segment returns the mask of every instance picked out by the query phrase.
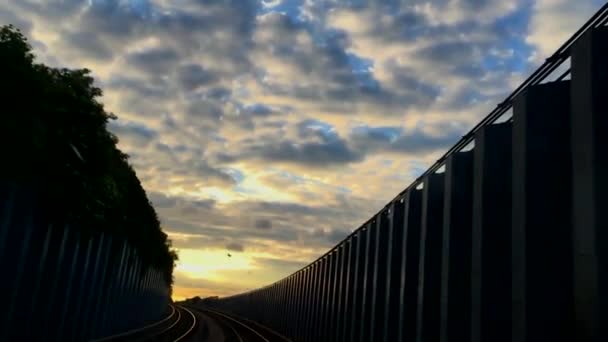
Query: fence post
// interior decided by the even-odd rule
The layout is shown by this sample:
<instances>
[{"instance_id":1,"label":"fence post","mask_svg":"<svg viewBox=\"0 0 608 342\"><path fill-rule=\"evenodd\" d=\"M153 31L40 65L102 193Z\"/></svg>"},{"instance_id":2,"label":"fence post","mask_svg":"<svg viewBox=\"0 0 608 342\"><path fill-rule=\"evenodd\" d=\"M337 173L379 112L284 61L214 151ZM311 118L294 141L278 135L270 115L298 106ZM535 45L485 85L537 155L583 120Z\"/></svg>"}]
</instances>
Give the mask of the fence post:
<instances>
[{"instance_id":1,"label":"fence post","mask_svg":"<svg viewBox=\"0 0 608 342\"><path fill-rule=\"evenodd\" d=\"M13 210L15 205L16 189L12 186L8 184L8 192L6 200L4 204L4 208L2 212L2 220L0 223L0 258L4 258L5 246L7 239L8 234L12 220Z\"/></svg>"},{"instance_id":2,"label":"fence post","mask_svg":"<svg viewBox=\"0 0 608 342\"><path fill-rule=\"evenodd\" d=\"M513 128L512 239L512 299L512 324L513 341L529 342L542 340L555 341L575 341L573 273L572 216L572 156L570 152L570 81L560 81L533 86L515 99L513 110ZM538 113L551 113L550 118Z\"/></svg>"},{"instance_id":3,"label":"fence post","mask_svg":"<svg viewBox=\"0 0 608 342\"><path fill-rule=\"evenodd\" d=\"M113 334L118 332L116 328L117 320L116 321L117 314L110 314L110 309L114 310L119 311L117 307L117 300L119 293L123 264L125 256L127 245L126 241L123 241L120 254L120 259L118 259L117 271L112 281L110 286L109 295L107 301L106 309L103 316L103 330L109 335Z\"/></svg>"},{"instance_id":4,"label":"fence post","mask_svg":"<svg viewBox=\"0 0 608 342\"><path fill-rule=\"evenodd\" d=\"M91 283L89 288L88 286L88 291L86 303L86 307L83 315L84 321L82 325L82 338L87 339L91 337L90 324L90 318L91 310L93 310L92 306L95 294L95 289L98 285L97 281L98 277L99 266L102 250L103 252L105 235L104 236L103 232L99 238L99 243L96 247L96 253Z\"/></svg>"},{"instance_id":5,"label":"fence post","mask_svg":"<svg viewBox=\"0 0 608 342\"><path fill-rule=\"evenodd\" d=\"M123 264L119 287L117 288L118 294L117 301L115 302L116 308L119 312L115 316L117 320L117 325L120 329L121 332L126 329L126 325L124 323L124 317L128 314L125 309L129 307L125 303L126 294L126 290L128 281L130 266L132 256L132 252L131 247L127 245L125 257L122 263Z\"/></svg>"},{"instance_id":6,"label":"fence post","mask_svg":"<svg viewBox=\"0 0 608 342\"><path fill-rule=\"evenodd\" d=\"M53 335L53 327L50 326L52 322L56 322L51 317L54 309L58 290L58 284L60 280L63 266L63 261L65 253L65 249L68 238L71 230L69 226L66 226L65 230L63 231L61 243L58 256L57 261L55 265L55 271L53 274L53 279L52 284L50 290L50 296L49 301L46 312L45 319L45 323L43 327L43 336Z\"/></svg>"},{"instance_id":7,"label":"fence post","mask_svg":"<svg viewBox=\"0 0 608 342\"><path fill-rule=\"evenodd\" d=\"M84 296L86 283L91 255L92 251L92 239L89 237L88 239L86 253L85 261L83 266L83 270L80 285L80 289L78 293L78 298L76 307L74 312L75 322L81 321L82 317L80 311L82 305L82 301ZM78 338L78 327L80 327L80 323L74 323L72 327L72 336L73 340Z\"/></svg>"},{"instance_id":8,"label":"fence post","mask_svg":"<svg viewBox=\"0 0 608 342\"><path fill-rule=\"evenodd\" d=\"M351 321L352 313L355 309L354 303L355 301L354 294L355 282L356 244L358 234L355 234L348 239L347 243L348 249L347 258L346 293L343 317L344 321L342 335L342 342L346 342L350 340L350 335L352 322Z\"/></svg>"},{"instance_id":9,"label":"fence post","mask_svg":"<svg viewBox=\"0 0 608 342\"><path fill-rule=\"evenodd\" d=\"M475 136L473 193L473 213L471 285L471 342L491 341L504 342L511 341L511 179L512 175L511 134L511 122L482 127ZM486 260L492 260L491 264Z\"/></svg>"},{"instance_id":10,"label":"fence post","mask_svg":"<svg viewBox=\"0 0 608 342\"><path fill-rule=\"evenodd\" d=\"M346 290L345 283L345 271L346 265L345 260L346 256L346 252L348 244L347 242L343 242L338 248L338 261L336 281L336 290L335 297L336 295L335 309L334 314L336 323L334 327L334 340L337 341L341 340L342 336L343 326L344 320L342 319L343 315L343 308L344 300L343 298Z\"/></svg>"},{"instance_id":11,"label":"fence post","mask_svg":"<svg viewBox=\"0 0 608 342\"><path fill-rule=\"evenodd\" d=\"M401 242L402 257L400 275L399 319L398 341L414 341L416 337L419 271L420 247L421 220L422 206L422 190L412 189L406 195L404 219L404 227L403 238Z\"/></svg>"},{"instance_id":12,"label":"fence post","mask_svg":"<svg viewBox=\"0 0 608 342\"><path fill-rule=\"evenodd\" d=\"M373 254L373 246L375 242L375 229L372 228L375 224L375 218L364 228L363 235L366 236L363 254L363 283L361 297L362 295L362 302L361 319L359 329L359 342L365 342L370 340L369 331L369 323L371 311L372 284L373 274Z\"/></svg>"},{"instance_id":13,"label":"fence post","mask_svg":"<svg viewBox=\"0 0 608 342\"><path fill-rule=\"evenodd\" d=\"M399 309L400 291L403 245L403 237L405 233L404 220L405 209L403 197L401 199L392 203L390 209L391 212L389 222L388 232L389 248L388 255L390 255L386 270L388 274L387 277L385 302L384 337L383 342L398 341L398 327L403 323L399 321Z\"/></svg>"},{"instance_id":14,"label":"fence post","mask_svg":"<svg viewBox=\"0 0 608 342\"><path fill-rule=\"evenodd\" d=\"M113 240L111 235L107 239L108 241L105 248L106 251L103 254L103 261L100 279L95 286L97 289L96 293L94 297L93 312L91 319L92 323L90 337L94 338L96 337L100 337L99 333L101 328L101 316L103 312L105 303L104 298L107 292L106 277L110 255L112 251Z\"/></svg>"},{"instance_id":15,"label":"fence post","mask_svg":"<svg viewBox=\"0 0 608 342\"><path fill-rule=\"evenodd\" d=\"M440 342L469 341L471 324L471 255L473 197L473 151L456 153L447 158L446 165L446 170L442 254L441 312L440 337Z\"/></svg>"},{"instance_id":16,"label":"fence post","mask_svg":"<svg viewBox=\"0 0 608 342\"><path fill-rule=\"evenodd\" d=\"M25 232L25 235L22 242L17 266L17 272L13 281L14 287L9 297L9 302L6 313L6 317L3 328L0 334L6 333L10 337L10 329L15 308L19 294L23 275L26 257L29 249L30 241L33 229L33 215L30 214L26 219L26 224L24 228ZM1 337L0 340L4 340Z\"/></svg>"},{"instance_id":17,"label":"fence post","mask_svg":"<svg viewBox=\"0 0 608 342\"><path fill-rule=\"evenodd\" d=\"M608 244L606 229L608 225L608 203L606 195L608 191L608 183L605 178L608 173L608 159L606 150L608 125L608 102L606 98L608 83L608 70L607 66L608 50L606 43L608 39L608 29L605 25L583 35L572 49L571 76L572 80L571 95L572 100L570 118L572 139L571 150L573 161L573 229L574 283L576 335L575 341L598 342L608 340Z\"/></svg>"},{"instance_id":18,"label":"fence post","mask_svg":"<svg viewBox=\"0 0 608 342\"><path fill-rule=\"evenodd\" d=\"M72 256L72 261L70 267L70 271L69 275L66 289L66 293L70 294L72 291L73 280L80 251L80 234L75 233L75 243L76 243L73 255ZM63 336L64 332L65 320L67 315L68 309L70 305L72 296L66 296L66 301L63 307L58 328L58 341L62 341Z\"/></svg>"},{"instance_id":19,"label":"fence post","mask_svg":"<svg viewBox=\"0 0 608 342\"><path fill-rule=\"evenodd\" d=\"M356 232L356 237L355 266L355 270L353 288L353 309L351 314L349 340L354 341L359 336L358 332L363 308L363 295L364 291L363 287L364 277L364 260L363 255L367 238L366 230L365 228Z\"/></svg>"},{"instance_id":20,"label":"fence post","mask_svg":"<svg viewBox=\"0 0 608 342\"><path fill-rule=\"evenodd\" d=\"M25 320L25 327L32 327L32 320L35 316L35 313L38 307L37 303L38 295L39 294L43 275L47 260L47 255L52 234L53 230L53 225L50 224L46 232L41 254L34 282L34 288L31 294L31 304ZM26 336L29 336L34 331L32 330L26 332Z\"/></svg>"}]
</instances>

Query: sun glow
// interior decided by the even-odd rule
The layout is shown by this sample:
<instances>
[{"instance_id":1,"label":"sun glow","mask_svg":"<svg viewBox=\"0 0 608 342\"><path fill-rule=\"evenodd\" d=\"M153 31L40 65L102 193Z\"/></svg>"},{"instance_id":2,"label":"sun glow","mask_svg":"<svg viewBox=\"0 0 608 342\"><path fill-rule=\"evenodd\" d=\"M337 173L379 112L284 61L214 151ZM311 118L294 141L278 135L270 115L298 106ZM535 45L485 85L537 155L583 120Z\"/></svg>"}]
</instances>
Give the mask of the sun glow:
<instances>
[{"instance_id":1,"label":"sun glow","mask_svg":"<svg viewBox=\"0 0 608 342\"><path fill-rule=\"evenodd\" d=\"M179 249L179 260L176 266L176 272L181 272L193 279L205 279L215 281L226 281L225 277L220 274L224 271L236 271L241 270L246 271L251 270L256 268L251 257L243 253L234 252L227 252L224 250L209 250Z\"/></svg>"}]
</instances>

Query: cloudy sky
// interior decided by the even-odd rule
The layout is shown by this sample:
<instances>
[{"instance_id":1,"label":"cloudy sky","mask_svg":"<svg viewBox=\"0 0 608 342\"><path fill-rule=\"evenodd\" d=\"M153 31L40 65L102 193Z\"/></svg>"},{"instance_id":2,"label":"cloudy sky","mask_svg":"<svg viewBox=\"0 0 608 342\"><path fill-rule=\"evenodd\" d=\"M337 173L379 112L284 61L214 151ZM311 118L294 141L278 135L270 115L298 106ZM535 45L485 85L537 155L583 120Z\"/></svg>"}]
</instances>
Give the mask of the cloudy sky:
<instances>
[{"instance_id":1,"label":"cloudy sky","mask_svg":"<svg viewBox=\"0 0 608 342\"><path fill-rule=\"evenodd\" d=\"M181 258L176 273L175 297L226 295L271 283L307 264L360 225L400 191L509 93L606 1L600 0L408 0L404 1L282 0L5 0L0 2L0 24L15 24L30 38L39 60L53 66L92 68L97 84L104 89L103 103L120 118L109 127L120 139L119 148L127 152Z\"/></svg>"}]
</instances>

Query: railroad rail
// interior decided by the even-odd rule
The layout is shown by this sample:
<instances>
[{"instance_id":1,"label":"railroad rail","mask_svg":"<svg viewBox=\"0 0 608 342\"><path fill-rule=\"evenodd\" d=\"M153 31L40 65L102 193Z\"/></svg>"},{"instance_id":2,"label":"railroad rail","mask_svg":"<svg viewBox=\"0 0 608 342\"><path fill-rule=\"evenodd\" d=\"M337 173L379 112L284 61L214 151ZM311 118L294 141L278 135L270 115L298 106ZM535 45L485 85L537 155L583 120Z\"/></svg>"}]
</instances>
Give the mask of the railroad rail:
<instances>
[{"instance_id":1,"label":"railroad rail","mask_svg":"<svg viewBox=\"0 0 608 342\"><path fill-rule=\"evenodd\" d=\"M179 305L170 305L170 312L166 317L159 321L140 328L131 330L118 334L95 340L93 342L143 341L150 342L158 341L167 342L165 341L176 342L183 341L194 332L198 324L196 316L190 309Z\"/></svg>"},{"instance_id":2,"label":"railroad rail","mask_svg":"<svg viewBox=\"0 0 608 342\"><path fill-rule=\"evenodd\" d=\"M202 308L198 307L192 309L205 314L214 320L223 329L225 336L224 342L292 342L289 339L272 330L257 323L238 317L234 317L223 312L208 308Z\"/></svg>"}]
</instances>

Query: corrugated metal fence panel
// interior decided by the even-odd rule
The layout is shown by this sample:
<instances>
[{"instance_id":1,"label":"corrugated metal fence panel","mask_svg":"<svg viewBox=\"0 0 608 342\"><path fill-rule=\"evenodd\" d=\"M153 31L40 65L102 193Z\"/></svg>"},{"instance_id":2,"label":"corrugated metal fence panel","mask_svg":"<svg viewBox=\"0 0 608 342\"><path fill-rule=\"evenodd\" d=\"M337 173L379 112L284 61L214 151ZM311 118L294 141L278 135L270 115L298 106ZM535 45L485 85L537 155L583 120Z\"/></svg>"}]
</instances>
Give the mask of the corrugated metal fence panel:
<instances>
[{"instance_id":1,"label":"corrugated metal fence panel","mask_svg":"<svg viewBox=\"0 0 608 342\"><path fill-rule=\"evenodd\" d=\"M168 291L158 270L143 268L141 260L134 250L124 242L103 234L82 234L77 227L49 225L34 191L5 183L0 185L0 266L3 271L1 290L6 296L5 309L0 311L0 340L79 341L106 336L132 329L160 319L165 312L169 301Z\"/></svg>"}]
</instances>

